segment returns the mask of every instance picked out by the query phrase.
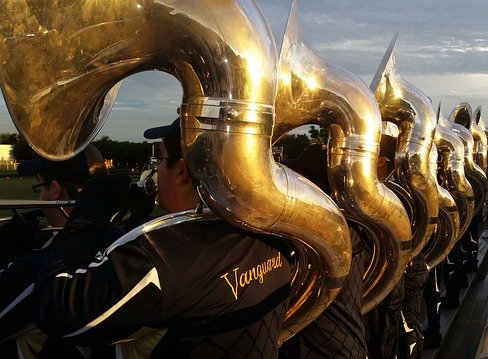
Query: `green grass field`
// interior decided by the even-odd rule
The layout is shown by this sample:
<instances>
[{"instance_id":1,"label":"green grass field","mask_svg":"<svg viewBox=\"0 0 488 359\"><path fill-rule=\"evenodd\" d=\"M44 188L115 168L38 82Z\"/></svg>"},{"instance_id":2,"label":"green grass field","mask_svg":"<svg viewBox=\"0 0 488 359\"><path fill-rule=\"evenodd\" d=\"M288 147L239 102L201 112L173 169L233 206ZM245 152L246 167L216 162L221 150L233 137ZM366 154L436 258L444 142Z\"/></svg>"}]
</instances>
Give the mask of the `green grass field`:
<instances>
[{"instance_id":1,"label":"green grass field","mask_svg":"<svg viewBox=\"0 0 488 359\"><path fill-rule=\"evenodd\" d=\"M31 188L33 184L37 183L37 180L33 177L8 177L4 178L0 178L0 197L6 199L37 199L38 195L33 192Z\"/></svg>"},{"instance_id":2,"label":"green grass field","mask_svg":"<svg viewBox=\"0 0 488 359\"><path fill-rule=\"evenodd\" d=\"M0 179L0 199L38 199L38 195L33 192L31 188L33 184L37 183L37 180L33 177L5 177L1 176ZM7 210L0 210L0 218L10 216L12 215L12 212Z\"/></svg>"}]
</instances>

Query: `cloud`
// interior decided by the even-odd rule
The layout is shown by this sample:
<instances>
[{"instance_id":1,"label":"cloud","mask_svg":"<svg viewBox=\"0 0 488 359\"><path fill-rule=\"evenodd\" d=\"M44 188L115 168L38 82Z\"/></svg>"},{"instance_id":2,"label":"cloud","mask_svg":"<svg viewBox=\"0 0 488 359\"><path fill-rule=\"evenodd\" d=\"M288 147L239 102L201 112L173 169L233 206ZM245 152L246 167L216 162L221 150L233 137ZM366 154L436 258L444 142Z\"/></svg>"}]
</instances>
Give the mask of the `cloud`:
<instances>
[{"instance_id":1,"label":"cloud","mask_svg":"<svg viewBox=\"0 0 488 359\"><path fill-rule=\"evenodd\" d=\"M359 1L355 0L331 1L300 0L298 3L300 16L300 23L307 40L324 59L340 65L360 76L365 76L374 73L394 33L398 31L400 35L396 46L397 64L406 72L418 75L432 73L440 74L447 73L488 73L488 57L486 53L488 44L483 16L476 16L488 11L488 3L480 0L470 2L470 9L477 9L476 12L466 11L466 2L454 0L443 1L441 7L438 2L418 0L407 1ZM260 0L259 4L265 15L274 10L280 2L284 8L290 3L279 0ZM285 24L273 24L274 16L269 19L275 34L283 34L284 28L277 32L277 27Z\"/></svg>"},{"instance_id":2,"label":"cloud","mask_svg":"<svg viewBox=\"0 0 488 359\"><path fill-rule=\"evenodd\" d=\"M369 84L394 34L398 31L399 35L395 50L397 69L405 79L423 90L436 102L441 100L447 111L459 102L466 101L476 106L487 101L488 93L487 77L488 71L488 38L486 34L486 16L488 4L485 0L472 0L468 3L460 0L445 0L441 2L430 0L378 0L374 1L356 0L299 0L298 5L300 25L307 41L321 57L356 74ZM151 71L131 76L124 81L112 110L101 132L115 139L143 140L142 133L145 128L169 123L177 116L176 111L182 100L182 87L175 78L161 72ZM291 2L283 0L256 0L271 28L279 53ZM0 100L0 132L15 132L14 128L4 104Z\"/></svg>"}]
</instances>

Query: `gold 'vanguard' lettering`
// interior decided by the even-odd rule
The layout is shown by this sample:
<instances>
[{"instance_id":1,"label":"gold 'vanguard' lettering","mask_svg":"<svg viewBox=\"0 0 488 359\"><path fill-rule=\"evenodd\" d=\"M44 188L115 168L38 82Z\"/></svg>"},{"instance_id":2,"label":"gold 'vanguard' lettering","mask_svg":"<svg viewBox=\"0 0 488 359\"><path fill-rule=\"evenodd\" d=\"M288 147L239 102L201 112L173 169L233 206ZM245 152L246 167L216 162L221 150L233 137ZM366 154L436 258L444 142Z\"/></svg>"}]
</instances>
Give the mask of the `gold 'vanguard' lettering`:
<instances>
[{"instance_id":1,"label":"gold 'vanguard' lettering","mask_svg":"<svg viewBox=\"0 0 488 359\"><path fill-rule=\"evenodd\" d=\"M269 259L246 271L239 273L239 267L233 269L233 278L232 282L228 278L230 273L228 272L220 277L222 279L229 285L236 300L238 300L238 294L239 288L243 288L251 283L252 281L257 280L263 285L265 275L274 269L282 267L281 254L278 252L278 256Z\"/></svg>"}]
</instances>

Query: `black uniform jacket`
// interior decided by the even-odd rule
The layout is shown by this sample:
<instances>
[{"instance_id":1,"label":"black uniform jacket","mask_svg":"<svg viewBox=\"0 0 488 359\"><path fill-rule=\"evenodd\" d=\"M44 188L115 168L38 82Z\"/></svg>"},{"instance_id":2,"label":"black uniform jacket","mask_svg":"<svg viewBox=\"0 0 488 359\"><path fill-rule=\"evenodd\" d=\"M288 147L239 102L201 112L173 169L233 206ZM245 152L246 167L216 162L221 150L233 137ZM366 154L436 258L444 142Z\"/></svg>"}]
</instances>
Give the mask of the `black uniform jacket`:
<instances>
[{"instance_id":1,"label":"black uniform jacket","mask_svg":"<svg viewBox=\"0 0 488 359\"><path fill-rule=\"evenodd\" d=\"M100 228L89 221L75 220L60 233L44 259L34 288L36 321L39 327L49 335L71 340L78 345L93 345L115 343L129 337L141 337L143 333L152 333L152 339L145 344L143 356L179 358L273 358L277 356L278 331L285 315L291 277L290 265L274 237L257 235L241 231L221 220L189 222L154 230L138 236L126 234L103 251L92 254L102 241Z\"/></svg>"}]
</instances>

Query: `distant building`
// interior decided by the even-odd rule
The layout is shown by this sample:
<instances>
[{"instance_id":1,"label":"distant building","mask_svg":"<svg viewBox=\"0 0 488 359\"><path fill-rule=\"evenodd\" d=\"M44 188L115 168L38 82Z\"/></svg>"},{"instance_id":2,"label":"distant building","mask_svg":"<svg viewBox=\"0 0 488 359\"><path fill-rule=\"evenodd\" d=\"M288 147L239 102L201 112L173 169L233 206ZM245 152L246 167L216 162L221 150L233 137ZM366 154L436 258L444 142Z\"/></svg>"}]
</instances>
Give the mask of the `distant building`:
<instances>
[{"instance_id":1,"label":"distant building","mask_svg":"<svg viewBox=\"0 0 488 359\"><path fill-rule=\"evenodd\" d=\"M14 159L12 155L12 151L13 147L12 145L4 144L0 144L0 161L13 161Z\"/></svg>"}]
</instances>

